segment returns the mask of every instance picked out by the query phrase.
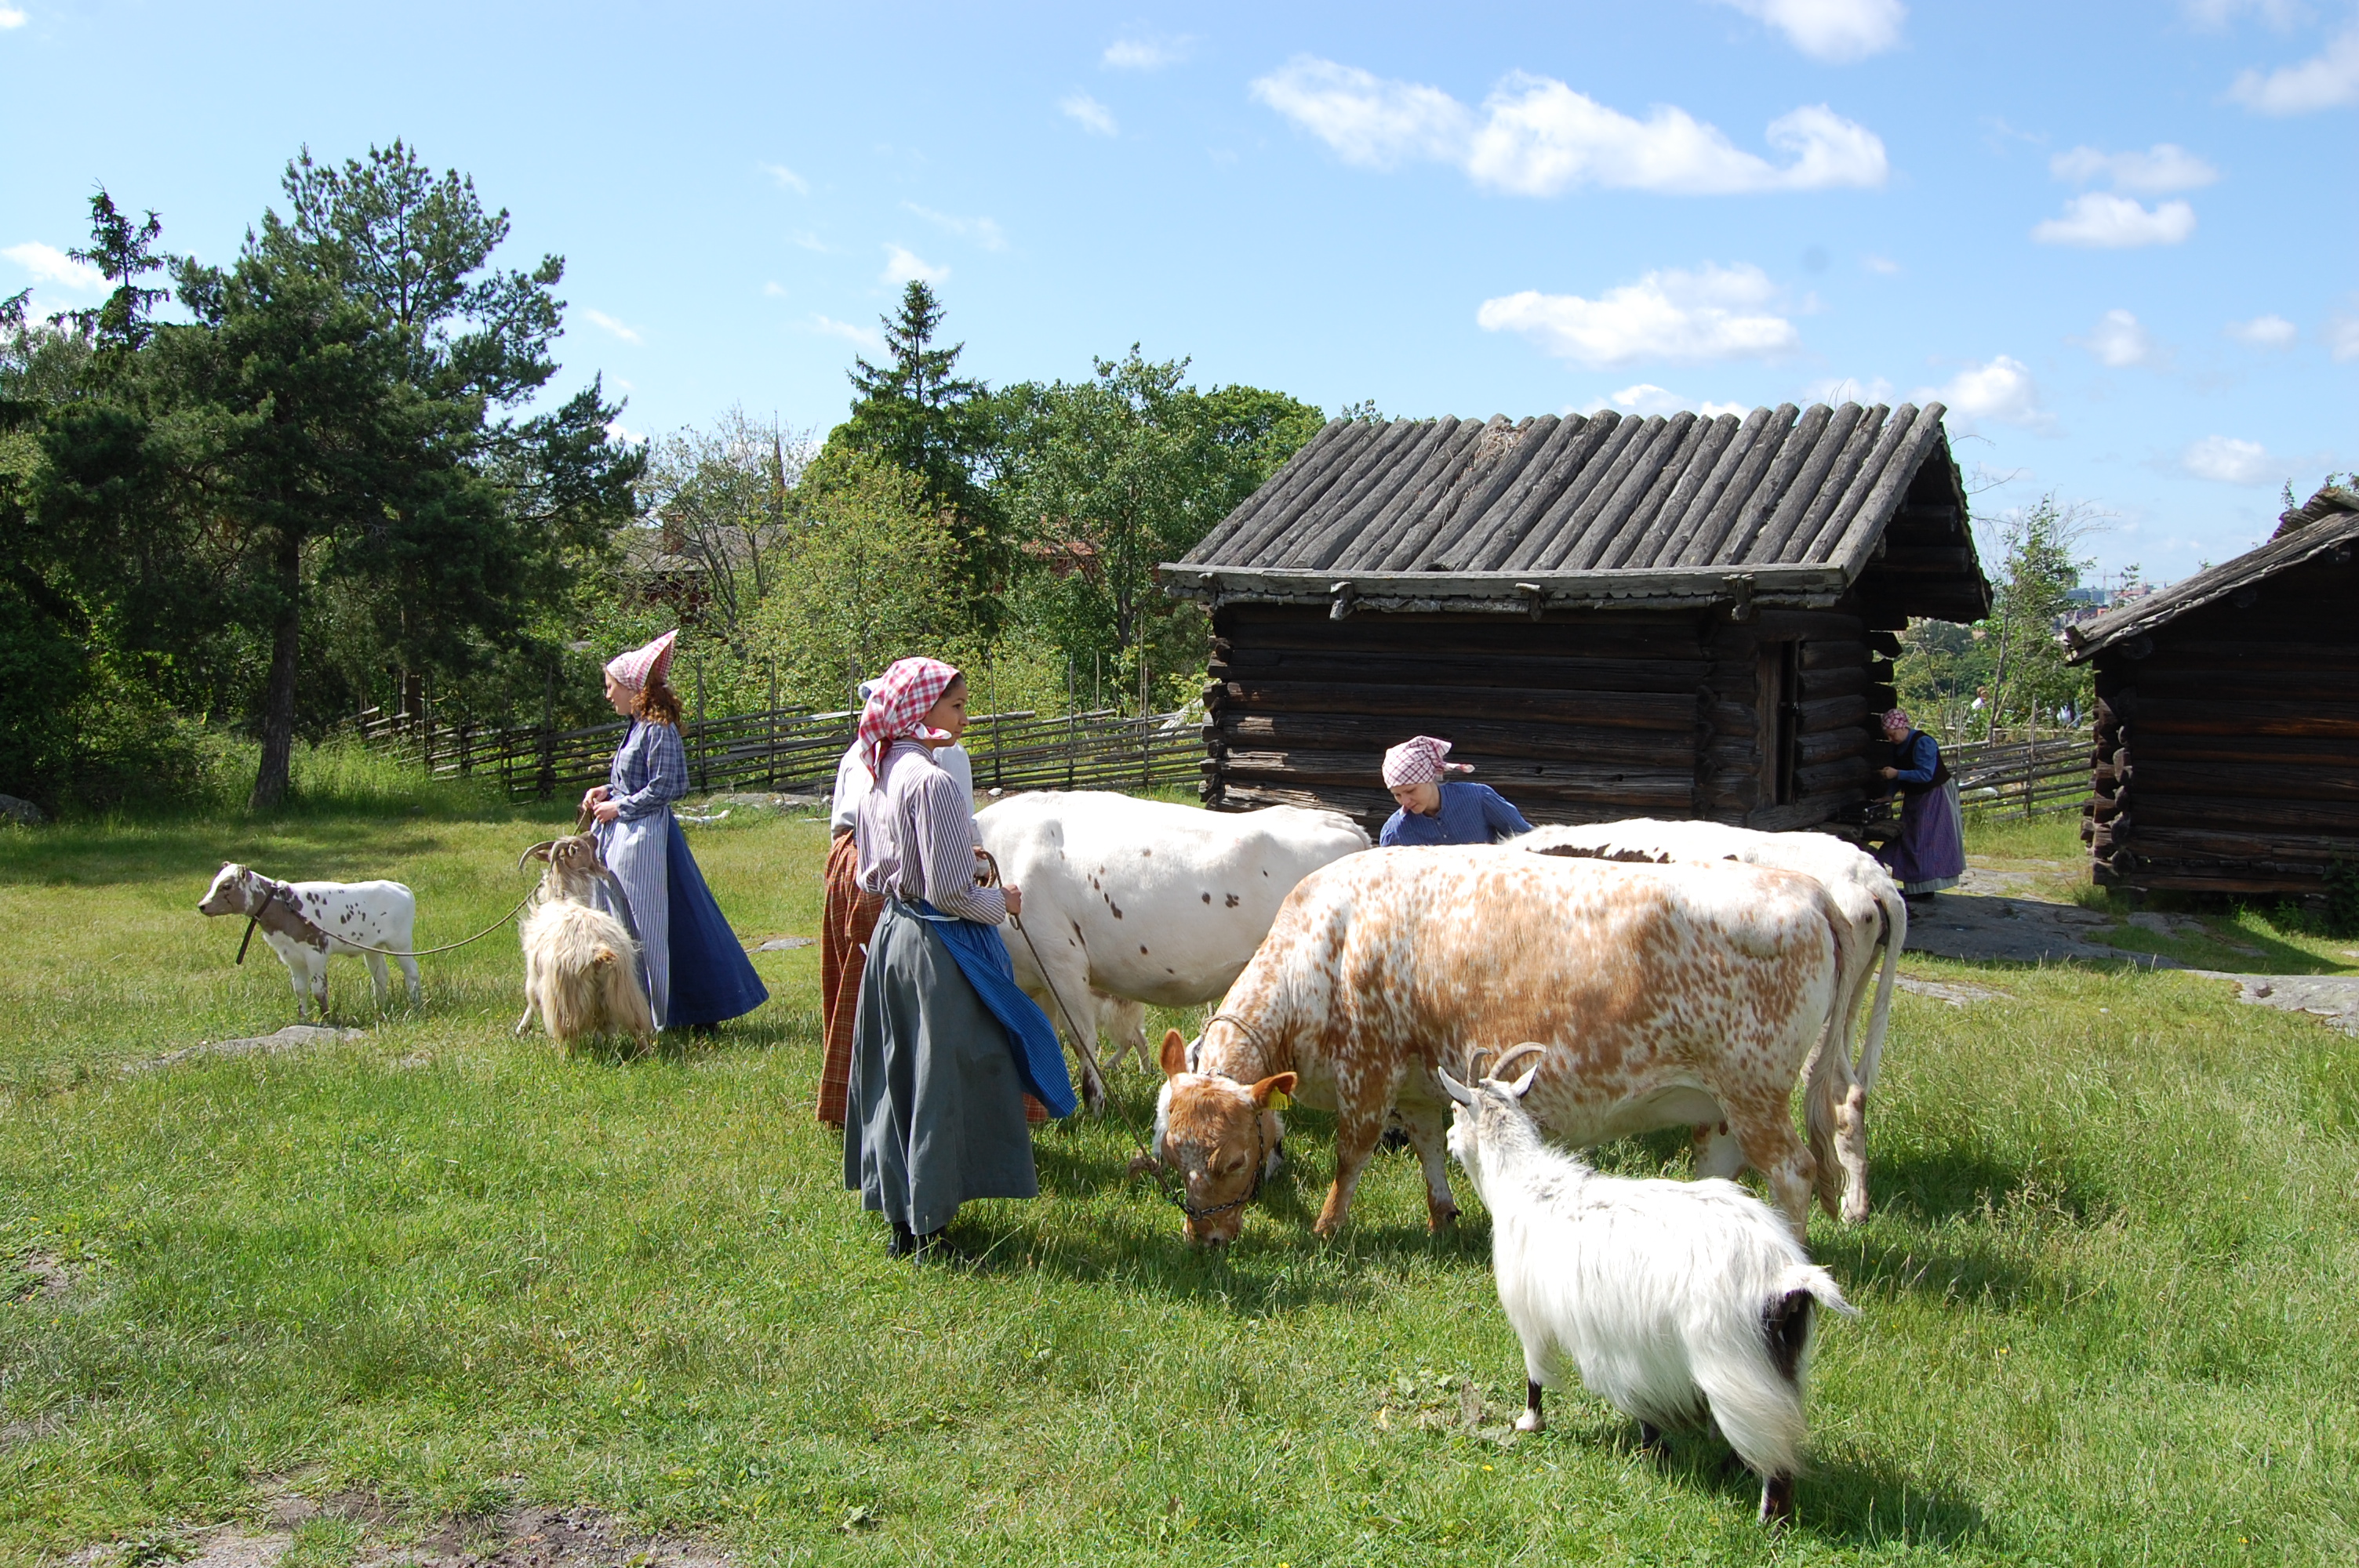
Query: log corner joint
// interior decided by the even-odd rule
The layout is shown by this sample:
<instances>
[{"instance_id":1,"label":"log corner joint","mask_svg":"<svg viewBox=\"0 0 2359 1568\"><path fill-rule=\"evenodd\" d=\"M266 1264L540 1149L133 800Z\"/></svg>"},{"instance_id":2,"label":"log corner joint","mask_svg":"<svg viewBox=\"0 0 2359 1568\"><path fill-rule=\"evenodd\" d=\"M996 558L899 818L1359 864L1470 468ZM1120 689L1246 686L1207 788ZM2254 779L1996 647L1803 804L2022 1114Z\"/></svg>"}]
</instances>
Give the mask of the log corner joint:
<instances>
[{"instance_id":1,"label":"log corner joint","mask_svg":"<svg viewBox=\"0 0 2359 1568\"><path fill-rule=\"evenodd\" d=\"M1330 620L1342 621L1351 614L1356 592L1349 580L1335 582L1329 589L1331 602Z\"/></svg>"}]
</instances>

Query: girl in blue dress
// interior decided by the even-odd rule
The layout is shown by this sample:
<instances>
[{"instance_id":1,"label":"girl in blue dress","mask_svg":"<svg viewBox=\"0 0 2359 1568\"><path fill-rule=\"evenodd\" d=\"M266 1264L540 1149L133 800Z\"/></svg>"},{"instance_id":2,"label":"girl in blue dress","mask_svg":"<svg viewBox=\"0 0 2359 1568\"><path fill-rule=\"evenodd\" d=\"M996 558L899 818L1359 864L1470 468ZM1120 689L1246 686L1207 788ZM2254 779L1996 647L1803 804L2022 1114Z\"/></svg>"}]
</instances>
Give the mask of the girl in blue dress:
<instances>
[{"instance_id":1,"label":"girl in blue dress","mask_svg":"<svg viewBox=\"0 0 2359 1568\"><path fill-rule=\"evenodd\" d=\"M1446 762L1451 742L1419 735L1386 752L1383 766L1383 779L1400 807L1382 827L1378 842L1383 847L1488 844L1531 831L1530 825L1511 804L1486 784L1449 781L1447 774L1472 773L1471 765Z\"/></svg>"},{"instance_id":2,"label":"girl in blue dress","mask_svg":"<svg viewBox=\"0 0 2359 1568\"><path fill-rule=\"evenodd\" d=\"M605 665L606 697L617 712L633 722L611 765L609 783L586 791L582 807L594 816L601 855L621 883L643 946L645 973L657 1027L703 1029L750 1011L767 1000L767 993L701 877L670 807L690 787L685 747L678 728L680 703L664 680L678 633L671 632L641 648L619 655Z\"/></svg>"}]
</instances>

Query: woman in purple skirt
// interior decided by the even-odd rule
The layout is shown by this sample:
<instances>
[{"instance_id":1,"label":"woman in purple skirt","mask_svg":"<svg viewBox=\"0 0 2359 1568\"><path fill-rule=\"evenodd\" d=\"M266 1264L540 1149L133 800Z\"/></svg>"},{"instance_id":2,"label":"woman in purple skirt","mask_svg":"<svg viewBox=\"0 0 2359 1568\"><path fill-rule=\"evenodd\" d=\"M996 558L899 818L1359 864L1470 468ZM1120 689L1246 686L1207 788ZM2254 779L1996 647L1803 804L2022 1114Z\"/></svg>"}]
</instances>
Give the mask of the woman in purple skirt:
<instances>
[{"instance_id":1,"label":"woman in purple skirt","mask_svg":"<svg viewBox=\"0 0 2359 1568\"><path fill-rule=\"evenodd\" d=\"M1895 708L1883 716L1884 734L1893 746L1893 763L1879 770L1882 777L1894 783L1902 798L1900 836L1885 846L1880 854L1906 896L1912 903L1958 884L1965 867L1958 789L1934 740L1913 726L1904 710Z\"/></svg>"}]
</instances>

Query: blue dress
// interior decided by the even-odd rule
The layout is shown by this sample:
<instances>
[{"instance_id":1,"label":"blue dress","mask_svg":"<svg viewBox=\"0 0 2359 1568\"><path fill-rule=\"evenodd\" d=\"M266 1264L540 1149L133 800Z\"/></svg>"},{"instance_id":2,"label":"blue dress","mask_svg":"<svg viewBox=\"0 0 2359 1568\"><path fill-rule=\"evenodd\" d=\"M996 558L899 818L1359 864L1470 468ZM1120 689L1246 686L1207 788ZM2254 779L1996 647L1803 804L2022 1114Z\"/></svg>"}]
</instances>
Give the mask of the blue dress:
<instances>
[{"instance_id":1,"label":"blue dress","mask_svg":"<svg viewBox=\"0 0 2359 1568\"><path fill-rule=\"evenodd\" d=\"M1883 855L1905 895L1924 894L1956 886L1966 869L1956 783L1945 775L1937 742L1923 731L1913 731L1894 748L1895 784L1903 798L1899 837L1886 845Z\"/></svg>"},{"instance_id":2,"label":"blue dress","mask_svg":"<svg viewBox=\"0 0 2359 1568\"><path fill-rule=\"evenodd\" d=\"M687 792L689 778L684 744L676 726L636 720L610 767L610 799L618 806L618 819L595 829L602 855L623 885L643 947L646 978L658 1028L712 1024L749 1012L767 1000L767 993L700 873L670 806Z\"/></svg>"},{"instance_id":3,"label":"blue dress","mask_svg":"<svg viewBox=\"0 0 2359 1568\"><path fill-rule=\"evenodd\" d=\"M1384 847L1488 844L1531 831L1530 825L1510 803L1485 784L1452 781L1439 784L1440 804L1438 816L1429 816L1399 808L1382 827L1378 844Z\"/></svg>"}]
</instances>

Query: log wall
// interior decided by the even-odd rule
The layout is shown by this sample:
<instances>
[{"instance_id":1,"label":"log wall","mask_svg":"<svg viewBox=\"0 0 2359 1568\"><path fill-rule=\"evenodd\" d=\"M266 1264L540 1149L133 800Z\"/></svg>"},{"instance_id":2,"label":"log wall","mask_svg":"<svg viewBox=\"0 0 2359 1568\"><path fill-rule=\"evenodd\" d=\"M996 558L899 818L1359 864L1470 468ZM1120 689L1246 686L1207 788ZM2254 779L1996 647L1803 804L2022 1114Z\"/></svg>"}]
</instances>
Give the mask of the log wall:
<instances>
[{"instance_id":1,"label":"log wall","mask_svg":"<svg viewBox=\"0 0 2359 1568\"><path fill-rule=\"evenodd\" d=\"M2098 654L2093 795L2082 827L2099 885L2287 896L2322 895L2329 864L2359 859L2359 622L2350 607L2359 586L2359 565L2346 549L2289 568Z\"/></svg>"},{"instance_id":2,"label":"log wall","mask_svg":"<svg viewBox=\"0 0 2359 1568\"><path fill-rule=\"evenodd\" d=\"M1871 711L1889 705L1893 637L1853 605L1819 612L1758 608L1739 622L1726 610L1550 611L1546 616L1362 614L1338 621L1318 607L1241 604L1217 611L1206 702L1203 799L1214 808L1243 810L1280 804L1321 806L1347 812L1374 830L1396 807L1379 775L1383 750L1417 732L1438 735L1534 822L1586 822L1636 816L1698 817L1770 827L1809 827L1866 795L1875 764Z\"/></svg>"}]
</instances>

